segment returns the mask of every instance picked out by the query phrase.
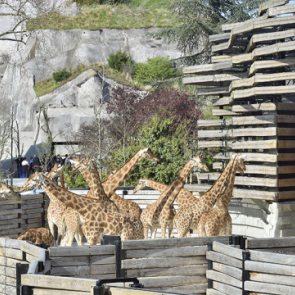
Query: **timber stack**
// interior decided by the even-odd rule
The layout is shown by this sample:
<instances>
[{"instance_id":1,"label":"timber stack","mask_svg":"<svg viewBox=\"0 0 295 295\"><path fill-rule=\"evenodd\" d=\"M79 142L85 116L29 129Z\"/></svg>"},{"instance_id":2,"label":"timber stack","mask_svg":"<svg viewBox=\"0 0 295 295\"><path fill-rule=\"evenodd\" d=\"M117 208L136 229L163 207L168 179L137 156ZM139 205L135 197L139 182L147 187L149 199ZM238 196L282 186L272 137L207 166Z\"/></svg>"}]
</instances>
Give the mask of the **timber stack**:
<instances>
[{"instance_id":1,"label":"timber stack","mask_svg":"<svg viewBox=\"0 0 295 295\"><path fill-rule=\"evenodd\" d=\"M241 152L246 155L247 169L245 176L237 176L235 182L234 198L248 198L274 201L295 199L295 106L295 5L290 5L287 0L273 0L261 4L258 17L241 23L226 24L222 26L223 34L209 36L212 48L211 64L192 66L183 68L184 75L183 83L187 85L199 85L198 95L218 97L213 103L212 115L218 118L210 120L199 120L198 143L199 149L216 148L219 152L213 157L218 160L213 165L213 169L223 169L232 153ZM218 178L219 173L200 174L200 179L212 182Z\"/></svg>"}]
</instances>

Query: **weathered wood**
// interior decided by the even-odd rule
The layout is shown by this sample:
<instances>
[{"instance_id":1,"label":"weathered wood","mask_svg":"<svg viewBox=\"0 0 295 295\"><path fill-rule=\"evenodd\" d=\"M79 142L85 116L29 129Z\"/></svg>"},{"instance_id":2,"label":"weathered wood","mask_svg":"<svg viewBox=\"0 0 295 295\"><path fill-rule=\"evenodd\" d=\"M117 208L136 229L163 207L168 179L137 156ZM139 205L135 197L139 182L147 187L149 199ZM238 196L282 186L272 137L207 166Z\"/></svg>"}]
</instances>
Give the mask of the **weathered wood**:
<instances>
[{"instance_id":1,"label":"weathered wood","mask_svg":"<svg viewBox=\"0 0 295 295\"><path fill-rule=\"evenodd\" d=\"M109 294L116 295L155 295L155 293L154 291L144 290L132 288L127 288L123 289L119 288L115 288L110 286L108 290ZM165 293L165 295L175 295L175 293ZM93 291L92 289L90 294L93 295Z\"/></svg>"},{"instance_id":2,"label":"weathered wood","mask_svg":"<svg viewBox=\"0 0 295 295\"><path fill-rule=\"evenodd\" d=\"M115 253L115 246L109 245L105 245L107 246L92 246L72 247L50 247L49 249L50 257L56 257L56 256L60 257L69 256L75 256L96 255L110 255Z\"/></svg>"},{"instance_id":3,"label":"weathered wood","mask_svg":"<svg viewBox=\"0 0 295 295\"><path fill-rule=\"evenodd\" d=\"M185 294L195 294L206 293L206 290L208 285L203 283L199 283L201 284L192 284L180 286L173 286L157 287L157 290L155 291L165 291L165 295L166 293L167 292L173 292ZM153 289L153 288L154 287L150 288Z\"/></svg>"},{"instance_id":4,"label":"weathered wood","mask_svg":"<svg viewBox=\"0 0 295 295\"><path fill-rule=\"evenodd\" d=\"M188 265L201 265L207 263L207 261L204 257L200 256L198 257L190 257L182 258L184 257L178 258L174 257L160 258L138 259L123 260L122 263L122 269L143 268L164 267L168 267Z\"/></svg>"},{"instance_id":5,"label":"weathered wood","mask_svg":"<svg viewBox=\"0 0 295 295\"><path fill-rule=\"evenodd\" d=\"M154 268L147 268L141 269L143 268L135 269L128 269L127 272L127 277L148 277L178 275L182 276L187 275L205 275L208 267L207 265L187 265L185 266L168 267L162 268L158 267Z\"/></svg>"},{"instance_id":6,"label":"weathered wood","mask_svg":"<svg viewBox=\"0 0 295 295\"><path fill-rule=\"evenodd\" d=\"M115 264L108 264L106 265L91 265L90 268L90 275L93 275L98 274L96 275L105 274L113 274L113 278L115 278L116 266Z\"/></svg>"},{"instance_id":7,"label":"weathered wood","mask_svg":"<svg viewBox=\"0 0 295 295\"><path fill-rule=\"evenodd\" d=\"M257 292L263 292L271 294L277 294L290 295L295 293L295 288L290 286L274 285L276 284L263 283L250 281L246 281L245 284L245 290Z\"/></svg>"},{"instance_id":8,"label":"weathered wood","mask_svg":"<svg viewBox=\"0 0 295 295\"><path fill-rule=\"evenodd\" d=\"M213 288L225 294L232 295L242 295L243 293L243 291L241 289L231 286L227 284L224 284L219 282L213 281Z\"/></svg>"},{"instance_id":9,"label":"weathered wood","mask_svg":"<svg viewBox=\"0 0 295 295\"><path fill-rule=\"evenodd\" d=\"M9 248L20 249L20 244L21 246L22 241L11 239L0 238L0 247Z\"/></svg>"},{"instance_id":10,"label":"weathered wood","mask_svg":"<svg viewBox=\"0 0 295 295\"><path fill-rule=\"evenodd\" d=\"M138 278L141 284L142 283L147 288L152 287L156 289L157 287L172 286L176 286L193 284L202 283L207 283L207 280L205 276L174 276L168 277L170 276L165 276L165 277L145 278Z\"/></svg>"},{"instance_id":11,"label":"weathered wood","mask_svg":"<svg viewBox=\"0 0 295 295\"><path fill-rule=\"evenodd\" d=\"M206 295L226 295L226 293L221 292L214 289L207 289L206 291Z\"/></svg>"},{"instance_id":12,"label":"weathered wood","mask_svg":"<svg viewBox=\"0 0 295 295\"><path fill-rule=\"evenodd\" d=\"M61 266L85 266L89 265L89 256L85 256L69 257L63 256L65 257L53 257L50 259L52 267Z\"/></svg>"},{"instance_id":13,"label":"weathered wood","mask_svg":"<svg viewBox=\"0 0 295 295\"><path fill-rule=\"evenodd\" d=\"M30 264L29 268L27 273L30 274L37 274L38 272L38 262L37 260L33 260Z\"/></svg>"},{"instance_id":14,"label":"weathered wood","mask_svg":"<svg viewBox=\"0 0 295 295\"><path fill-rule=\"evenodd\" d=\"M213 269L220 272L235 278L239 280L242 280L242 270L234 267L222 264L215 262L213 262Z\"/></svg>"},{"instance_id":15,"label":"weathered wood","mask_svg":"<svg viewBox=\"0 0 295 295\"><path fill-rule=\"evenodd\" d=\"M89 295L89 290L88 292L70 291L65 291L57 289L44 289L34 288L33 291L34 295Z\"/></svg>"},{"instance_id":16,"label":"weathered wood","mask_svg":"<svg viewBox=\"0 0 295 295\"><path fill-rule=\"evenodd\" d=\"M195 247L183 247L167 249L168 248L137 250L135 250L127 251L127 259L134 258L138 258L159 257L171 257L192 256L205 256L206 254L206 246L199 246Z\"/></svg>"},{"instance_id":17,"label":"weathered wood","mask_svg":"<svg viewBox=\"0 0 295 295\"><path fill-rule=\"evenodd\" d=\"M214 42L224 40L228 40L230 37L230 33L222 33L224 34L220 34L210 35L209 38L209 42Z\"/></svg>"},{"instance_id":18,"label":"weathered wood","mask_svg":"<svg viewBox=\"0 0 295 295\"><path fill-rule=\"evenodd\" d=\"M230 285L235 287L242 288L242 281L225 274L214 270L207 270L206 273L206 278L209 279Z\"/></svg>"},{"instance_id":19,"label":"weathered wood","mask_svg":"<svg viewBox=\"0 0 295 295\"><path fill-rule=\"evenodd\" d=\"M112 264L116 263L115 255L100 255L96 256L90 256L90 263L91 265L108 264Z\"/></svg>"},{"instance_id":20,"label":"weathered wood","mask_svg":"<svg viewBox=\"0 0 295 295\"><path fill-rule=\"evenodd\" d=\"M270 263L274 263L278 264L285 265L295 266L295 257L294 255L290 255L271 253L263 252L259 251L255 251L251 250L250 252L251 257L251 261L257 261Z\"/></svg>"},{"instance_id":21,"label":"weathered wood","mask_svg":"<svg viewBox=\"0 0 295 295\"><path fill-rule=\"evenodd\" d=\"M235 116L240 115L240 114L230 111L232 110L220 109L213 109L212 111L212 115L215 116Z\"/></svg>"},{"instance_id":22,"label":"weathered wood","mask_svg":"<svg viewBox=\"0 0 295 295\"><path fill-rule=\"evenodd\" d=\"M247 240L247 248L250 249L268 248L287 247L294 247L295 245L295 238L293 237L288 237L284 238L269 238L251 239Z\"/></svg>"},{"instance_id":23,"label":"weathered wood","mask_svg":"<svg viewBox=\"0 0 295 295\"><path fill-rule=\"evenodd\" d=\"M255 104L241 105L236 105L232 106L232 109L234 112L241 113L255 112L266 111L286 110L295 110L295 105L291 103L263 103L259 104Z\"/></svg>"},{"instance_id":24,"label":"weathered wood","mask_svg":"<svg viewBox=\"0 0 295 295\"><path fill-rule=\"evenodd\" d=\"M41 248L29 243L25 242L23 242L22 244L21 242L20 249L23 251L36 257L38 257L38 261L42 261L45 262L46 257L46 253L45 249Z\"/></svg>"},{"instance_id":25,"label":"weathered wood","mask_svg":"<svg viewBox=\"0 0 295 295\"><path fill-rule=\"evenodd\" d=\"M15 279L16 275L16 268L8 267L0 265L0 275L12 277L14 277Z\"/></svg>"},{"instance_id":26,"label":"weathered wood","mask_svg":"<svg viewBox=\"0 0 295 295\"><path fill-rule=\"evenodd\" d=\"M274 166L258 165L245 165L246 167L246 173L252 174L256 174L273 175L284 174L293 173L289 171L293 171L293 167L294 167L294 174L295 172L295 166L289 166L278 167ZM223 163L219 162L214 162L213 165L213 169L222 169L223 167ZM286 169L286 170L284 169L285 167Z\"/></svg>"},{"instance_id":27,"label":"weathered wood","mask_svg":"<svg viewBox=\"0 0 295 295\"><path fill-rule=\"evenodd\" d=\"M239 249L226 245L214 241L212 244L213 250L219 253L242 260L243 258L243 251Z\"/></svg>"},{"instance_id":28,"label":"weathered wood","mask_svg":"<svg viewBox=\"0 0 295 295\"><path fill-rule=\"evenodd\" d=\"M8 248L0 248L0 256L2 256L15 259L22 260L23 255L21 250L14 249Z\"/></svg>"},{"instance_id":29,"label":"weathered wood","mask_svg":"<svg viewBox=\"0 0 295 295\"><path fill-rule=\"evenodd\" d=\"M0 265L3 266L14 268L15 268L17 263L27 263L20 260L14 259L0 256Z\"/></svg>"},{"instance_id":30,"label":"weathered wood","mask_svg":"<svg viewBox=\"0 0 295 295\"><path fill-rule=\"evenodd\" d=\"M0 284L2 284L10 286L16 286L16 280L15 276L14 278L6 276L0 276Z\"/></svg>"},{"instance_id":31,"label":"weathered wood","mask_svg":"<svg viewBox=\"0 0 295 295\"><path fill-rule=\"evenodd\" d=\"M217 241L221 243L228 244L229 242L229 237L227 236L220 236L216 237L202 237L180 238L161 239L145 240L131 240L123 241L122 244L122 249L128 250L133 249L149 249L169 247L174 247L197 246L201 246L206 245L210 242Z\"/></svg>"},{"instance_id":32,"label":"weathered wood","mask_svg":"<svg viewBox=\"0 0 295 295\"><path fill-rule=\"evenodd\" d=\"M294 276L288 276L276 275L264 274L252 272L250 274L250 280L253 281L265 283L278 284L278 285L295 286L295 280Z\"/></svg>"},{"instance_id":33,"label":"weathered wood","mask_svg":"<svg viewBox=\"0 0 295 295\"><path fill-rule=\"evenodd\" d=\"M2 293L3 294L15 295L17 294L16 289L16 287L15 286L11 286L2 284L0 284L0 290Z\"/></svg>"},{"instance_id":34,"label":"weathered wood","mask_svg":"<svg viewBox=\"0 0 295 295\"><path fill-rule=\"evenodd\" d=\"M206 256L207 259L212 261L224 264L231 266L236 267L241 269L242 267L242 261L238 259L226 256L227 255L222 254L212 251L207 251Z\"/></svg>"},{"instance_id":35,"label":"weathered wood","mask_svg":"<svg viewBox=\"0 0 295 295\"><path fill-rule=\"evenodd\" d=\"M183 74L192 74L196 73L209 72L221 70L228 69L232 68L233 65L231 61L230 62L226 62L213 64L200 65L196 66L190 66L182 68Z\"/></svg>"},{"instance_id":36,"label":"weathered wood","mask_svg":"<svg viewBox=\"0 0 295 295\"><path fill-rule=\"evenodd\" d=\"M260 4L258 15L260 15L266 10L270 8L271 8L283 5L289 3L289 0L269 0L271 1L262 2L264 3Z\"/></svg>"},{"instance_id":37,"label":"weathered wood","mask_svg":"<svg viewBox=\"0 0 295 295\"><path fill-rule=\"evenodd\" d=\"M65 290L80 291L89 292L91 287L96 285L97 280L89 279L71 278L63 277L59 277L39 275L22 275L21 278L22 285L33 286L31 287L48 288L52 288L52 286L57 286L61 290Z\"/></svg>"}]
</instances>

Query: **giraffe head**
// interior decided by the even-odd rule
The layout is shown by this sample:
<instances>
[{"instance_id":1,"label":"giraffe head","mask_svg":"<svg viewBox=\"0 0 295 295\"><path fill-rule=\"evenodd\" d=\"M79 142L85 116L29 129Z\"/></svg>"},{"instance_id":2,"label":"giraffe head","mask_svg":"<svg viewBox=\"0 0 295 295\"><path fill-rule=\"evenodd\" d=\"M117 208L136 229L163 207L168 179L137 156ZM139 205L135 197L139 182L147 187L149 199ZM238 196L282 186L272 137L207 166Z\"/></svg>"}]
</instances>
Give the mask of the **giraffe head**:
<instances>
[{"instance_id":1,"label":"giraffe head","mask_svg":"<svg viewBox=\"0 0 295 295\"><path fill-rule=\"evenodd\" d=\"M13 189L9 187L4 183L1 184L0 193L0 198L7 199L14 199L20 201L21 201L21 197L15 192L14 191Z\"/></svg>"},{"instance_id":2,"label":"giraffe head","mask_svg":"<svg viewBox=\"0 0 295 295\"><path fill-rule=\"evenodd\" d=\"M141 190L147 186L147 180L141 179L140 178L136 187L135 187L132 193L134 194L140 190Z\"/></svg>"},{"instance_id":3,"label":"giraffe head","mask_svg":"<svg viewBox=\"0 0 295 295\"><path fill-rule=\"evenodd\" d=\"M244 162L245 156L246 155L238 154L237 157L237 171L242 175L244 175L244 171L246 171L246 167Z\"/></svg>"},{"instance_id":4,"label":"giraffe head","mask_svg":"<svg viewBox=\"0 0 295 295\"><path fill-rule=\"evenodd\" d=\"M203 171L208 172L210 171L207 166L204 162L199 155L191 159L193 165L191 166L194 167L198 167L200 169L205 170Z\"/></svg>"},{"instance_id":5,"label":"giraffe head","mask_svg":"<svg viewBox=\"0 0 295 295\"><path fill-rule=\"evenodd\" d=\"M34 172L36 173L31 175L30 176L25 184L20 188L20 192L23 192L27 190L31 190L35 188L35 187L39 185L35 180L35 178L38 172ZM43 172L39 172L39 174L43 174Z\"/></svg>"},{"instance_id":6,"label":"giraffe head","mask_svg":"<svg viewBox=\"0 0 295 295\"><path fill-rule=\"evenodd\" d=\"M139 151L140 159L145 159L152 160L158 162L160 162L160 159L153 154L150 149L146 147L147 148L144 148Z\"/></svg>"},{"instance_id":7,"label":"giraffe head","mask_svg":"<svg viewBox=\"0 0 295 295\"><path fill-rule=\"evenodd\" d=\"M80 168L83 167L87 168L86 167L85 165L89 162L89 158L84 159L86 160L81 161L80 158L80 157L78 158L70 159L71 164L74 166L72 170L75 171L76 171Z\"/></svg>"},{"instance_id":8,"label":"giraffe head","mask_svg":"<svg viewBox=\"0 0 295 295\"><path fill-rule=\"evenodd\" d=\"M58 164L55 164L54 166L49 173L49 174L46 175L45 173L44 175L51 179L57 177L58 177L62 174L63 170L63 166L58 166Z\"/></svg>"}]
</instances>

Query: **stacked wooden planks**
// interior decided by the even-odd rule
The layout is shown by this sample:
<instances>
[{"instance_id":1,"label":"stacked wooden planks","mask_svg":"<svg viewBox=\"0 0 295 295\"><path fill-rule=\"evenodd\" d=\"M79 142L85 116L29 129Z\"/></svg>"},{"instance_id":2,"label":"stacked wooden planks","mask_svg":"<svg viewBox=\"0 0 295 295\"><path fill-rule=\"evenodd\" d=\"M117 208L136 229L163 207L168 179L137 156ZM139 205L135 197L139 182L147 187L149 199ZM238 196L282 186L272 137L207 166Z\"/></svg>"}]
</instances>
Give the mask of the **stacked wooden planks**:
<instances>
[{"instance_id":1,"label":"stacked wooden planks","mask_svg":"<svg viewBox=\"0 0 295 295\"><path fill-rule=\"evenodd\" d=\"M208 266L206 256L207 243L215 240L229 245L229 236L223 236L221 237L182 238L149 240L122 241L123 258L122 263L122 270L125 270L125 277L137 277L144 286L145 289L161 290L167 292L174 292L190 294L205 294L207 286L206 271Z\"/></svg>"},{"instance_id":2,"label":"stacked wooden planks","mask_svg":"<svg viewBox=\"0 0 295 295\"><path fill-rule=\"evenodd\" d=\"M182 70L185 75L183 83L189 85L199 85L198 94L206 96L215 96L219 98L214 101L212 115L218 118L210 120L198 120L199 149L216 148L221 151L214 156L217 161L213 164L214 169L222 169L233 153L240 152L246 155L246 160L247 175L236 177L234 196L242 198L252 198L275 201L295 198L295 127L295 88L294 84L295 46L293 39L295 32L295 26L294 5L286 5L289 0L271 0L260 5L260 17L240 23L224 25L222 34L210 36L210 40L213 44L211 64L186 67ZM200 179L211 183L218 178L219 173L201 174Z\"/></svg>"},{"instance_id":3,"label":"stacked wooden planks","mask_svg":"<svg viewBox=\"0 0 295 295\"><path fill-rule=\"evenodd\" d=\"M207 270L206 275L207 279L212 280L211 288L207 288L207 295L222 294L229 294L242 295L243 293L243 250L222 244L214 241L212 244L212 249L206 253L206 258L211 262L210 267L211 269Z\"/></svg>"},{"instance_id":4,"label":"stacked wooden planks","mask_svg":"<svg viewBox=\"0 0 295 295\"><path fill-rule=\"evenodd\" d=\"M40 227L49 227L46 218L46 214L49 203L48 197L44 194L21 194L21 201L13 200L0 200L0 236L8 236L14 238L24 231L26 228L31 227L39 228Z\"/></svg>"},{"instance_id":5,"label":"stacked wooden planks","mask_svg":"<svg viewBox=\"0 0 295 295\"><path fill-rule=\"evenodd\" d=\"M115 246L111 245L101 246L88 246L84 246L76 247L53 247L49 248L49 252L51 265L51 275L58 276L64 276L84 278L98 278L102 279L111 278L115 278L116 269L115 250Z\"/></svg>"}]
</instances>

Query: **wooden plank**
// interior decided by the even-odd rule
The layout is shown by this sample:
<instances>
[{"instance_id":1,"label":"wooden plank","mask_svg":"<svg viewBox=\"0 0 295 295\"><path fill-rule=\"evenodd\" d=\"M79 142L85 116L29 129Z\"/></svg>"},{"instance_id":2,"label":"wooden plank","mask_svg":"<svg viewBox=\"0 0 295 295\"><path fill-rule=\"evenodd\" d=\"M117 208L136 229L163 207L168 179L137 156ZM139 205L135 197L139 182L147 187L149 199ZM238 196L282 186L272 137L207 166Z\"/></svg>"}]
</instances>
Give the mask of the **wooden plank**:
<instances>
[{"instance_id":1,"label":"wooden plank","mask_svg":"<svg viewBox=\"0 0 295 295\"><path fill-rule=\"evenodd\" d=\"M257 261L262 262L273 263L277 264L286 265L295 266L295 257L294 255L290 255L271 253L263 252L259 251L255 251L251 250L250 252L251 257L251 261Z\"/></svg>"},{"instance_id":2,"label":"wooden plank","mask_svg":"<svg viewBox=\"0 0 295 295\"><path fill-rule=\"evenodd\" d=\"M42 248L36 246L32 244L25 242L23 242L22 244L21 242L20 249L23 251L36 257L38 257L38 261L42 261L45 262L46 258L46 250Z\"/></svg>"},{"instance_id":3,"label":"wooden plank","mask_svg":"<svg viewBox=\"0 0 295 295\"><path fill-rule=\"evenodd\" d=\"M212 244L213 250L219 253L242 260L243 258L243 251L239 249L226 245L214 241Z\"/></svg>"},{"instance_id":4,"label":"wooden plank","mask_svg":"<svg viewBox=\"0 0 295 295\"><path fill-rule=\"evenodd\" d=\"M0 291L4 293L3 294L15 295L17 294L16 289L16 287L15 286L11 286L2 284L0 284Z\"/></svg>"},{"instance_id":5,"label":"wooden plank","mask_svg":"<svg viewBox=\"0 0 295 295\"><path fill-rule=\"evenodd\" d=\"M214 289L207 289L206 291L206 295L226 295L226 293L221 292Z\"/></svg>"},{"instance_id":6,"label":"wooden plank","mask_svg":"<svg viewBox=\"0 0 295 295\"><path fill-rule=\"evenodd\" d=\"M115 278L116 266L115 264L108 264L106 265L91 265L90 268L90 275L94 275L109 274L113 274L113 278Z\"/></svg>"},{"instance_id":7,"label":"wooden plank","mask_svg":"<svg viewBox=\"0 0 295 295\"><path fill-rule=\"evenodd\" d=\"M230 33L225 33L221 34L217 34L211 35L209 37L209 42L214 42L224 40L228 40L230 37Z\"/></svg>"},{"instance_id":8,"label":"wooden plank","mask_svg":"<svg viewBox=\"0 0 295 295\"><path fill-rule=\"evenodd\" d=\"M160 257L172 257L193 256L205 256L207 247L205 246L199 246L195 247L183 247L167 249L168 248L153 249L135 250L127 251L127 259L134 258L139 258Z\"/></svg>"},{"instance_id":9,"label":"wooden plank","mask_svg":"<svg viewBox=\"0 0 295 295\"><path fill-rule=\"evenodd\" d=\"M15 259L22 260L23 254L21 250L14 249L8 248L2 248L4 247L0 248L0 256L2 256Z\"/></svg>"},{"instance_id":10,"label":"wooden plank","mask_svg":"<svg viewBox=\"0 0 295 295\"><path fill-rule=\"evenodd\" d=\"M217 83L221 82L232 81L244 78L246 78L246 74L234 73L230 74L220 74L201 76L185 77L183 78L183 82L184 84L201 85L208 85L208 83Z\"/></svg>"},{"instance_id":11,"label":"wooden plank","mask_svg":"<svg viewBox=\"0 0 295 295\"><path fill-rule=\"evenodd\" d=\"M212 115L215 116L235 116L240 115L240 114L230 111L232 110L220 109L212 109Z\"/></svg>"},{"instance_id":12,"label":"wooden plank","mask_svg":"<svg viewBox=\"0 0 295 295\"><path fill-rule=\"evenodd\" d=\"M214 270L207 270L206 273L206 278L209 279L230 285L238 288L242 288L242 281L225 274Z\"/></svg>"},{"instance_id":13,"label":"wooden plank","mask_svg":"<svg viewBox=\"0 0 295 295\"><path fill-rule=\"evenodd\" d=\"M197 267L194 265L187 265L185 266L168 267L162 268L157 267L155 268L147 268L141 269L143 268L135 269L128 269L127 272L127 277L148 277L163 276L178 275L182 276L187 275L187 276L192 275L205 275L208 267L207 265L198 265Z\"/></svg>"},{"instance_id":14,"label":"wooden plank","mask_svg":"<svg viewBox=\"0 0 295 295\"><path fill-rule=\"evenodd\" d=\"M245 261L245 269L250 271L257 272L267 273L272 274L276 274L293 276L295 272L295 267L293 266L285 265L281 265L277 264L260 262L254 261Z\"/></svg>"},{"instance_id":15,"label":"wooden plank","mask_svg":"<svg viewBox=\"0 0 295 295\"><path fill-rule=\"evenodd\" d=\"M232 108L233 111L239 113L257 112L266 111L276 111L278 107L278 105L274 103L262 103L260 104L256 104L238 105L233 105Z\"/></svg>"},{"instance_id":16,"label":"wooden plank","mask_svg":"<svg viewBox=\"0 0 295 295\"><path fill-rule=\"evenodd\" d=\"M80 291L89 292L91 286L95 286L97 281L98 280L89 279L73 278L48 276L40 275L22 275L21 278L22 285L33 286L31 287L48 288L52 288L52 286L58 286L60 290L65 290Z\"/></svg>"},{"instance_id":17,"label":"wooden plank","mask_svg":"<svg viewBox=\"0 0 295 295\"><path fill-rule=\"evenodd\" d=\"M15 279L16 275L16 268L8 267L0 265L0 275L4 276L5 274L5 276L14 277Z\"/></svg>"},{"instance_id":18,"label":"wooden plank","mask_svg":"<svg viewBox=\"0 0 295 295\"><path fill-rule=\"evenodd\" d=\"M238 141L234 142L228 141L226 145L226 147L228 147L234 149L268 149L287 148L291 148L295 147L295 142L289 141L267 140L257 140L255 141ZM225 143L221 141L198 141L199 148L214 147L221 147L225 146Z\"/></svg>"},{"instance_id":19,"label":"wooden plank","mask_svg":"<svg viewBox=\"0 0 295 295\"><path fill-rule=\"evenodd\" d=\"M112 264L116 263L115 255L103 255L105 256L100 255L98 256L90 256L90 265L108 264Z\"/></svg>"},{"instance_id":20,"label":"wooden plank","mask_svg":"<svg viewBox=\"0 0 295 295\"><path fill-rule=\"evenodd\" d=\"M27 263L20 260L14 259L1 256L0 257L0 265L3 266L14 268L16 268L16 264L19 263Z\"/></svg>"},{"instance_id":21,"label":"wooden plank","mask_svg":"<svg viewBox=\"0 0 295 295\"><path fill-rule=\"evenodd\" d=\"M16 278L14 277L15 278L10 277L3 275L5 276L0 276L0 284L2 284L12 286L16 286Z\"/></svg>"},{"instance_id":22,"label":"wooden plank","mask_svg":"<svg viewBox=\"0 0 295 295\"><path fill-rule=\"evenodd\" d=\"M170 276L172 277L167 276L165 277L144 278L138 278L140 282L141 283L147 288L153 287L153 289L156 289L157 287L172 286L188 285L192 284L203 283L207 283L207 280L205 276Z\"/></svg>"},{"instance_id":23,"label":"wooden plank","mask_svg":"<svg viewBox=\"0 0 295 295\"><path fill-rule=\"evenodd\" d=\"M223 254L218 253L213 251L207 251L206 256L207 259L212 261L215 262L221 263L227 265L239 268L242 268L242 261L238 260L239 259L229 257Z\"/></svg>"},{"instance_id":24,"label":"wooden plank","mask_svg":"<svg viewBox=\"0 0 295 295\"><path fill-rule=\"evenodd\" d=\"M279 192L278 195L278 199L280 200L295 199L295 192L293 191L281 191L283 192Z\"/></svg>"},{"instance_id":25,"label":"wooden plank","mask_svg":"<svg viewBox=\"0 0 295 295\"><path fill-rule=\"evenodd\" d=\"M263 283L250 281L246 281L245 284L245 290L257 292L263 292L271 294L277 294L290 295L295 293L295 288L290 286L274 285L276 284Z\"/></svg>"},{"instance_id":26,"label":"wooden plank","mask_svg":"<svg viewBox=\"0 0 295 295\"><path fill-rule=\"evenodd\" d=\"M173 292L177 293L188 294L195 294L206 293L206 288L207 290L208 284L192 284L180 286L176 286L170 287L172 286L166 287L157 287L157 291ZM162 293L163 295L167 293ZM153 289L152 287L151 289Z\"/></svg>"},{"instance_id":27,"label":"wooden plank","mask_svg":"<svg viewBox=\"0 0 295 295\"><path fill-rule=\"evenodd\" d=\"M49 249L50 257L61 257L70 256L68 257L75 256L96 255L110 255L115 253L115 246L111 245L101 246L88 246L84 245L86 246L76 247L50 247Z\"/></svg>"},{"instance_id":28,"label":"wooden plank","mask_svg":"<svg viewBox=\"0 0 295 295\"><path fill-rule=\"evenodd\" d=\"M223 96L223 97L215 101L214 100L213 106L223 106L232 104L234 100L233 100L231 96Z\"/></svg>"},{"instance_id":29,"label":"wooden plank","mask_svg":"<svg viewBox=\"0 0 295 295\"><path fill-rule=\"evenodd\" d=\"M247 240L247 249L251 249L268 248L289 247L294 247L295 245L295 238L293 237L288 237L284 238L267 238L253 239Z\"/></svg>"},{"instance_id":30,"label":"wooden plank","mask_svg":"<svg viewBox=\"0 0 295 295\"><path fill-rule=\"evenodd\" d=\"M89 265L89 256L85 256L69 257L63 256L65 257L51 257L50 259L52 267L61 266L80 266L85 265L83 266Z\"/></svg>"},{"instance_id":31,"label":"wooden plank","mask_svg":"<svg viewBox=\"0 0 295 295\"><path fill-rule=\"evenodd\" d=\"M123 260L122 263L122 269L143 268L164 267L168 267L187 265L199 265L207 263L207 261L204 257L200 256L198 257L190 257L182 258L184 257L178 258L174 257L160 258L138 259Z\"/></svg>"},{"instance_id":32,"label":"wooden plank","mask_svg":"<svg viewBox=\"0 0 295 295\"><path fill-rule=\"evenodd\" d=\"M122 288L114 287L110 286L108 289L108 294L117 295L155 295L155 291L150 291L146 289L141 290L133 288ZM164 294L167 295L175 295L175 293L170 293L168 292ZM93 295L93 291L92 289L90 294ZM161 293L164 295L162 292Z\"/></svg>"},{"instance_id":33,"label":"wooden plank","mask_svg":"<svg viewBox=\"0 0 295 295\"><path fill-rule=\"evenodd\" d=\"M288 1L290 0L269 0L271 1L262 2L264 3L260 4L258 15L260 15L266 10L270 8L284 5L290 2Z\"/></svg>"},{"instance_id":34,"label":"wooden plank","mask_svg":"<svg viewBox=\"0 0 295 295\"><path fill-rule=\"evenodd\" d=\"M275 175L282 174L286 173L286 174L290 173L294 173L292 172L288 172L292 170L290 168L294 167L294 172L295 174L295 166L284 166L288 168L286 168L286 172L284 172L284 169L279 170L280 167L260 165L245 165L246 167L246 173L253 174ZM223 163L219 162L214 162L213 165L213 169L222 169L223 167ZM281 167L282 168L284 168L285 167Z\"/></svg>"},{"instance_id":35,"label":"wooden plank","mask_svg":"<svg viewBox=\"0 0 295 295\"><path fill-rule=\"evenodd\" d=\"M235 278L241 281L242 279L242 274L243 276L242 270L234 267L222 264L215 262L213 262L213 269L220 272Z\"/></svg>"},{"instance_id":36,"label":"wooden plank","mask_svg":"<svg viewBox=\"0 0 295 295\"><path fill-rule=\"evenodd\" d=\"M184 67L182 70L183 72L183 74L193 74L205 72L209 72L221 70L228 69L232 68L233 65L231 61L227 62L224 62L212 64L201 65Z\"/></svg>"},{"instance_id":37,"label":"wooden plank","mask_svg":"<svg viewBox=\"0 0 295 295\"><path fill-rule=\"evenodd\" d=\"M265 283L271 283L281 285L291 286L295 286L295 278L292 276L273 275L268 274L264 274L252 272L250 274L250 280L253 281Z\"/></svg>"},{"instance_id":38,"label":"wooden plank","mask_svg":"<svg viewBox=\"0 0 295 295\"><path fill-rule=\"evenodd\" d=\"M25 194L25 196L22 192L21 197L22 201L27 200L43 199L43 194Z\"/></svg>"},{"instance_id":39,"label":"wooden plank","mask_svg":"<svg viewBox=\"0 0 295 295\"><path fill-rule=\"evenodd\" d=\"M37 274L38 272L39 267L38 262L37 260L32 260L29 267L27 274Z\"/></svg>"},{"instance_id":40,"label":"wooden plank","mask_svg":"<svg viewBox=\"0 0 295 295\"><path fill-rule=\"evenodd\" d=\"M202 246L214 241L217 241L221 243L228 244L229 242L229 237L227 236L220 236L216 237L199 237L181 238L177 238L149 240L132 240L122 241L122 249L126 250L135 249L149 249L169 247L174 247L197 246Z\"/></svg>"},{"instance_id":41,"label":"wooden plank","mask_svg":"<svg viewBox=\"0 0 295 295\"><path fill-rule=\"evenodd\" d=\"M213 288L225 294L232 295L242 295L243 293L243 291L241 289L231 286L227 284L224 284L219 282L213 281Z\"/></svg>"},{"instance_id":42,"label":"wooden plank","mask_svg":"<svg viewBox=\"0 0 295 295\"><path fill-rule=\"evenodd\" d=\"M44 289L34 288L33 290L33 294L36 295L84 295L89 294L89 290L88 292L84 292L74 291L76 292L70 291L64 291L57 289Z\"/></svg>"}]
</instances>

